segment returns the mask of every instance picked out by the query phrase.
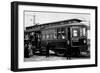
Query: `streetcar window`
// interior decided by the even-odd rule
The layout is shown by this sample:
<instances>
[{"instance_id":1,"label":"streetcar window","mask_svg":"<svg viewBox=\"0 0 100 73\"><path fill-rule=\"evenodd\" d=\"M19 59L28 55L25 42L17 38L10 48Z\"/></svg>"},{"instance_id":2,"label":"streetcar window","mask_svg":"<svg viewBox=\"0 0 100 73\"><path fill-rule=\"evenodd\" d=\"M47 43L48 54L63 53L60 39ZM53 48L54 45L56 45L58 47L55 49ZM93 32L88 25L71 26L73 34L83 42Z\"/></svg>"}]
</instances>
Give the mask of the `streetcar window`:
<instances>
[{"instance_id":1,"label":"streetcar window","mask_svg":"<svg viewBox=\"0 0 100 73\"><path fill-rule=\"evenodd\" d=\"M54 33L54 37L52 38L56 39L57 38L56 33Z\"/></svg>"},{"instance_id":2,"label":"streetcar window","mask_svg":"<svg viewBox=\"0 0 100 73\"><path fill-rule=\"evenodd\" d=\"M42 39L44 40L45 39L45 35L42 35Z\"/></svg>"},{"instance_id":3,"label":"streetcar window","mask_svg":"<svg viewBox=\"0 0 100 73\"><path fill-rule=\"evenodd\" d=\"M78 31L77 30L73 30L73 36L77 37L78 35Z\"/></svg>"},{"instance_id":4,"label":"streetcar window","mask_svg":"<svg viewBox=\"0 0 100 73\"><path fill-rule=\"evenodd\" d=\"M72 31L72 37L79 37L80 35L80 33L79 28L73 28Z\"/></svg>"},{"instance_id":5,"label":"streetcar window","mask_svg":"<svg viewBox=\"0 0 100 73\"><path fill-rule=\"evenodd\" d=\"M58 28L57 31L57 39L65 39L65 28Z\"/></svg>"},{"instance_id":6,"label":"streetcar window","mask_svg":"<svg viewBox=\"0 0 100 73\"><path fill-rule=\"evenodd\" d=\"M49 35L47 33L46 37L47 41L49 39Z\"/></svg>"},{"instance_id":7,"label":"streetcar window","mask_svg":"<svg viewBox=\"0 0 100 73\"><path fill-rule=\"evenodd\" d=\"M44 31L42 31L42 37L41 35L42 39L42 40L46 40L46 32Z\"/></svg>"},{"instance_id":8,"label":"streetcar window","mask_svg":"<svg viewBox=\"0 0 100 73\"><path fill-rule=\"evenodd\" d=\"M86 36L86 28L83 28L83 36Z\"/></svg>"},{"instance_id":9,"label":"streetcar window","mask_svg":"<svg viewBox=\"0 0 100 73\"><path fill-rule=\"evenodd\" d=\"M83 36L83 32L81 27L80 32L80 36Z\"/></svg>"},{"instance_id":10,"label":"streetcar window","mask_svg":"<svg viewBox=\"0 0 100 73\"><path fill-rule=\"evenodd\" d=\"M62 35L62 39L65 39L65 37L66 36Z\"/></svg>"}]
</instances>

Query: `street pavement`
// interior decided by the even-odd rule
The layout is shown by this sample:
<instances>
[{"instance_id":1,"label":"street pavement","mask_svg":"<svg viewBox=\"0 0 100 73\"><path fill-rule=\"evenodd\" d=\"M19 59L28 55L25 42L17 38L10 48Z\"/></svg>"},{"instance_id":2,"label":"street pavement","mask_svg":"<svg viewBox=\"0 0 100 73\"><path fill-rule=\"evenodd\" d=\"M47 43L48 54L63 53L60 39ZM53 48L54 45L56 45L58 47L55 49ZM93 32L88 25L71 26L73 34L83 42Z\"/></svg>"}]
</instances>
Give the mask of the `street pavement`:
<instances>
[{"instance_id":1,"label":"street pavement","mask_svg":"<svg viewBox=\"0 0 100 73\"><path fill-rule=\"evenodd\" d=\"M44 56L34 55L29 58L24 58L25 63L26 62L39 61L48 61L61 60L67 60L67 58L66 57L54 56L50 56L48 57ZM76 59L85 59L90 57L80 56L82 57L71 57L71 60Z\"/></svg>"}]
</instances>

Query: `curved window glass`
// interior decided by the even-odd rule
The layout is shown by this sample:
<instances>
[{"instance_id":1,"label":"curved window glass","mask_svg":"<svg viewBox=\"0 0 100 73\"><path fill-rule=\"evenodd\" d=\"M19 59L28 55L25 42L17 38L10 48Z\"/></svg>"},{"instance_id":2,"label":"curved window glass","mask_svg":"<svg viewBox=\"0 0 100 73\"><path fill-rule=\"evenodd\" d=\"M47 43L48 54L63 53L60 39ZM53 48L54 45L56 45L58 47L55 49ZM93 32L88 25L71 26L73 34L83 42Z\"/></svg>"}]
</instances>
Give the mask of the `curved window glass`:
<instances>
[{"instance_id":1,"label":"curved window glass","mask_svg":"<svg viewBox=\"0 0 100 73\"><path fill-rule=\"evenodd\" d=\"M86 28L83 28L83 36L86 36Z\"/></svg>"},{"instance_id":2,"label":"curved window glass","mask_svg":"<svg viewBox=\"0 0 100 73\"><path fill-rule=\"evenodd\" d=\"M65 32L65 28L58 28L57 31L57 39L65 39L66 33Z\"/></svg>"},{"instance_id":3,"label":"curved window glass","mask_svg":"<svg viewBox=\"0 0 100 73\"><path fill-rule=\"evenodd\" d=\"M78 28L73 28L72 31L72 37L79 37L80 35L80 29Z\"/></svg>"}]
</instances>

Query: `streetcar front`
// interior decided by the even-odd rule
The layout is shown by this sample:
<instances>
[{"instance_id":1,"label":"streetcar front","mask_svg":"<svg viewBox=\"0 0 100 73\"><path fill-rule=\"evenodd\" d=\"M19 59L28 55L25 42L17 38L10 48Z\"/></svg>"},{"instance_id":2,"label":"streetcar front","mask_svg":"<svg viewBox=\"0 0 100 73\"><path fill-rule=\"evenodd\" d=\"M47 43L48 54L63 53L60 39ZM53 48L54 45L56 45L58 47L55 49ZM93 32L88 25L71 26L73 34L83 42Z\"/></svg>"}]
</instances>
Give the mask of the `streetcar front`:
<instances>
[{"instance_id":1,"label":"streetcar front","mask_svg":"<svg viewBox=\"0 0 100 73\"><path fill-rule=\"evenodd\" d=\"M88 48L87 41L87 30L88 30L87 26L83 24L81 25L80 26L81 23L78 24L80 25L74 25L70 27L70 30L71 33L70 36L71 34L70 39L71 44L70 42L72 50L74 55L76 55L80 56L81 54L81 52L86 52Z\"/></svg>"}]
</instances>

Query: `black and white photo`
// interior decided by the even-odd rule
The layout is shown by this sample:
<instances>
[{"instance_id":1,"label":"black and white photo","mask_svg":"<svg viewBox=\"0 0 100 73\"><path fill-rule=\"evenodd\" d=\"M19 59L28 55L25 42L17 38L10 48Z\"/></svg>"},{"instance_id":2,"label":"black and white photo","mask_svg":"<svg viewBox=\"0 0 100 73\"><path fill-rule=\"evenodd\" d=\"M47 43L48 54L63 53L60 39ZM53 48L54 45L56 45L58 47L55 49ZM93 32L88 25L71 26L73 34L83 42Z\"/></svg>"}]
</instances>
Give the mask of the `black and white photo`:
<instances>
[{"instance_id":1,"label":"black and white photo","mask_svg":"<svg viewBox=\"0 0 100 73\"><path fill-rule=\"evenodd\" d=\"M25 62L29 61L33 61L50 60L67 60L72 59L70 60L77 59L83 59L90 58L90 14L88 13L71 13L55 12L35 11L24 11L24 28L25 26L24 33L24 60Z\"/></svg>"},{"instance_id":2,"label":"black and white photo","mask_svg":"<svg viewBox=\"0 0 100 73\"><path fill-rule=\"evenodd\" d=\"M20 71L39 70L54 69L71 68L84 67L88 67L97 66L97 7L95 6L91 6L71 5L55 4L41 3L21 2L12 2L11 9L11 34L11 70L14 71Z\"/></svg>"}]
</instances>

